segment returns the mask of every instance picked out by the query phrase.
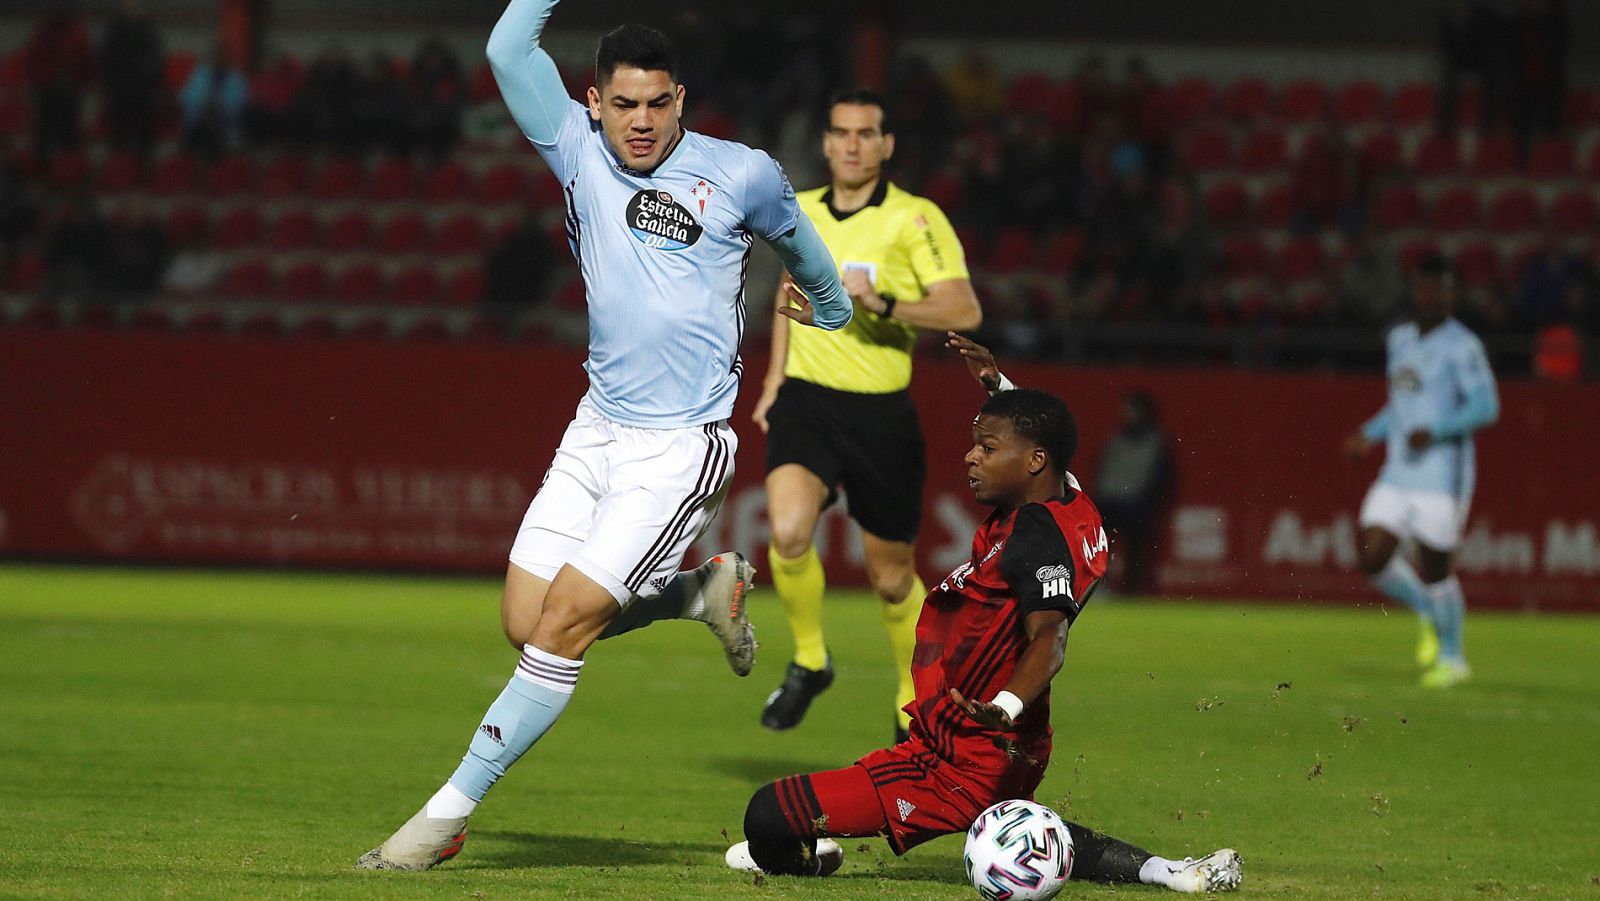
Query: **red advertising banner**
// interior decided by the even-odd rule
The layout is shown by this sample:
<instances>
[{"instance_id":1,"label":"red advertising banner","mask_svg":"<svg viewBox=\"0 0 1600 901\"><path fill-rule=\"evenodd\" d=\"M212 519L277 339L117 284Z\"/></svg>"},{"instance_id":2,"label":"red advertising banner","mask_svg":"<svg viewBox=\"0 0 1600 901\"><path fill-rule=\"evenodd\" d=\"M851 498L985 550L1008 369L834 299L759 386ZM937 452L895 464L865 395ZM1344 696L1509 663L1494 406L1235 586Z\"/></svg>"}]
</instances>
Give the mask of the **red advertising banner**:
<instances>
[{"instance_id":1,"label":"red advertising banner","mask_svg":"<svg viewBox=\"0 0 1600 901\"><path fill-rule=\"evenodd\" d=\"M104 334L12 329L0 331L0 556L498 571L513 534L586 384L580 351L529 346L290 340L254 337ZM1055 391L1073 405L1084 438L1076 471L1092 495L1097 452L1119 420L1124 394L1137 388L1154 396L1173 447L1176 486L1162 525L1155 586L1168 595L1348 601L1375 597L1356 568L1356 514L1378 463L1350 464L1341 455L1342 438L1383 403L1382 380L1369 377L1006 365L1016 382ZM1459 565L1473 605L1600 611L1600 481L1592 472L1600 387L1503 383L1501 422L1479 436L1480 476ZM960 563L982 512L972 501L963 475L970 420L984 397L956 359L920 360L914 390L928 442L929 480L919 551L929 582ZM741 397L735 425L742 437L734 488L722 514L696 546L701 555L731 548L765 559L764 440L749 418L755 385ZM859 540L837 506L826 515L818 538L833 584L864 583ZM763 372L765 360L750 359L746 371Z\"/></svg>"}]
</instances>

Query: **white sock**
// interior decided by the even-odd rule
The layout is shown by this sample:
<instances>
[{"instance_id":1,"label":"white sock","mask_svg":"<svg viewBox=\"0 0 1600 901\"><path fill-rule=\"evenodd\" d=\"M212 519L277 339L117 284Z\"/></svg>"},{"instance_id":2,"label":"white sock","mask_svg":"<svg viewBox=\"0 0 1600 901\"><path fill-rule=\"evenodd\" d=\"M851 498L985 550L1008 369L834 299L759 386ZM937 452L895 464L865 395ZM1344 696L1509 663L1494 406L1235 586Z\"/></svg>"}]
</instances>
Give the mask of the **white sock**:
<instances>
[{"instance_id":1,"label":"white sock","mask_svg":"<svg viewBox=\"0 0 1600 901\"><path fill-rule=\"evenodd\" d=\"M427 803L424 810L426 816L432 818L454 818L470 816L479 802L469 797L447 782Z\"/></svg>"},{"instance_id":2,"label":"white sock","mask_svg":"<svg viewBox=\"0 0 1600 901\"><path fill-rule=\"evenodd\" d=\"M1172 861L1158 856L1152 856L1140 866L1139 877L1141 883L1171 888L1173 879L1171 871L1181 868L1181 863Z\"/></svg>"}]
</instances>

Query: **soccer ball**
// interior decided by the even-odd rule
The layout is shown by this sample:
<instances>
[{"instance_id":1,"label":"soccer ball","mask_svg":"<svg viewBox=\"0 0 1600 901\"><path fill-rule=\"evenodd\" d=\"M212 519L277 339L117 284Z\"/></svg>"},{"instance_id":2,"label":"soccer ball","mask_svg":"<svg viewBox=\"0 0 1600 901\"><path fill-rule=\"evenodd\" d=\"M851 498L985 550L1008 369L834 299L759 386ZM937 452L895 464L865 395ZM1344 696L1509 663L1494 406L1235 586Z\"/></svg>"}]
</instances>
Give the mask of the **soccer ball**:
<instances>
[{"instance_id":1,"label":"soccer ball","mask_svg":"<svg viewBox=\"0 0 1600 901\"><path fill-rule=\"evenodd\" d=\"M991 901L1043 901L1057 895L1071 874L1074 852L1073 841L1064 821L1051 809L1030 801L1010 800L993 805L981 814L967 832L963 862L970 882L982 897Z\"/></svg>"}]
</instances>

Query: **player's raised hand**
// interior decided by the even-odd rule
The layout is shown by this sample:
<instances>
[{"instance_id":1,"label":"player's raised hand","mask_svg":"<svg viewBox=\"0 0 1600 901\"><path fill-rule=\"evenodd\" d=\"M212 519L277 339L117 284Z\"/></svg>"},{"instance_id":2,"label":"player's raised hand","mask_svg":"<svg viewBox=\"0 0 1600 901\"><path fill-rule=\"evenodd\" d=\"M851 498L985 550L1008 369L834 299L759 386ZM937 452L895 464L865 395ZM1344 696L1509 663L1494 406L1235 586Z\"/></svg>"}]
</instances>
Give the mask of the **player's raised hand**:
<instances>
[{"instance_id":1,"label":"player's raised hand","mask_svg":"<svg viewBox=\"0 0 1600 901\"><path fill-rule=\"evenodd\" d=\"M1000 373L992 353L988 348L963 335L950 330L947 334L947 346L959 352L963 357L969 371L985 390L991 392L998 390L1000 383Z\"/></svg>"},{"instance_id":2,"label":"player's raised hand","mask_svg":"<svg viewBox=\"0 0 1600 901\"><path fill-rule=\"evenodd\" d=\"M783 287L784 293L784 302L779 304L776 309L777 313L803 325L815 327L814 312L810 299L792 282L785 282Z\"/></svg>"},{"instance_id":3,"label":"player's raised hand","mask_svg":"<svg viewBox=\"0 0 1600 901\"><path fill-rule=\"evenodd\" d=\"M951 688L949 694L952 702L965 711L968 716L977 722L990 728L1002 731L1010 731L1014 725L1009 715L1001 708L993 704L964 698L957 689Z\"/></svg>"}]
</instances>

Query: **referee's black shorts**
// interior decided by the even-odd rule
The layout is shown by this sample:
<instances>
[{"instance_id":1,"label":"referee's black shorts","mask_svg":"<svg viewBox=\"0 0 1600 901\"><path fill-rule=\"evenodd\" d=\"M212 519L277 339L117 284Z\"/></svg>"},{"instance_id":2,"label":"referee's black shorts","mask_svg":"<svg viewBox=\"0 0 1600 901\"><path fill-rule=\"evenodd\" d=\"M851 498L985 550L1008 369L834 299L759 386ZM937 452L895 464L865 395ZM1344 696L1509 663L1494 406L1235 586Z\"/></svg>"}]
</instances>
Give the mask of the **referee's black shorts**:
<instances>
[{"instance_id":1,"label":"referee's black shorts","mask_svg":"<svg viewBox=\"0 0 1600 901\"><path fill-rule=\"evenodd\" d=\"M839 391L796 379L786 379L768 413L767 472L787 464L800 464L815 474L831 489L827 503L831 504L842 487L850 514L866 532L887 540L909 542L915 539L920 525L922 491L926 475L925 444L914 404L907 390L885 394L867 394Z\"/></svg>"}]
</instances>

